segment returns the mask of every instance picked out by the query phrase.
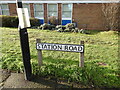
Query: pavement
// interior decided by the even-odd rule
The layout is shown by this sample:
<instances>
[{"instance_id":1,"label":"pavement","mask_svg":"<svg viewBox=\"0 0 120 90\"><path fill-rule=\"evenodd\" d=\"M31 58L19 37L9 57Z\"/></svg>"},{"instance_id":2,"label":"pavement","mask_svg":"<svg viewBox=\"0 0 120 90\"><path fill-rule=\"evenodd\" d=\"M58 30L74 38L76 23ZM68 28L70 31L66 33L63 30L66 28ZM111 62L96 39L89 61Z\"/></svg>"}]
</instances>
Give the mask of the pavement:
<instances>
[{"instance_id":1,"label":"pavement","mask_svg":"<svg viewBox=\"0 0 120 90\"><path fill-rule=\"evenodd\" d=\"M79 85L65 82L52 79L45 78L38 76L33 76L31 81L28 81L24 79L24 74L19 73L15 73L11 72L8 70L6 70L0 69L0 89L6 90L8 88L14 90L12 89L21 88L30 88L28 89L35 88L44 88L42 89L47 88L52 88L50 89L54 90L62 88L70 88L68 89L77 88L90 88L83 85Z\"/></svg>"}]
</instances>

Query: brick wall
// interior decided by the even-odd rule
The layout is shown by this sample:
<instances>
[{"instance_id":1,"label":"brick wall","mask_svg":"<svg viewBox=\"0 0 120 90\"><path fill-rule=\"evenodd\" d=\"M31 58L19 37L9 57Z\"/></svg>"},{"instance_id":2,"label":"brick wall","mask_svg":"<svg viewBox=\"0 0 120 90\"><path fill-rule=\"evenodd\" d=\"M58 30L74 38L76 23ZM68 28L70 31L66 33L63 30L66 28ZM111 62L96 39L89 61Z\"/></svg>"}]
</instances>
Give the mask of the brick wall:
<instances>
[{"instance_id":1,"label":"brick wall","mask_svg":"<svg viewBox=\"0 0 120 90\"><path fill-rule=\"evenodd\" d=\"M9 8L9 12L11 16L16 16L17 15L16 4L12 3L14 4L9 4L11 3L8 4ZM34 6L32 2L30 5L30 13L31 17L34 17Z\"/></svg>"},{"instance_id":2,"label":"brick wall","mask_svg":"<svg viewBox=\"0 0 120 90\"><path fill-rule=\"evenodd\" d=\"M105 24L104 26L105 22L105 19L103 15L102 10L101 4L73 4L73 17L74 21L77 23L79 29L84 28L98 30L105 30Z\"/></svg>"},{"instance_id":3,"label":"brick wall","mask_svg":"<svg viewBox=\"0 0 120 90\"><path fill-rule=\"evenodd\" d=\"M104 16L102 10L101 4L73 4L73 13L72 20L73 18L75 22L76 22L79 29L84 28L98 30L106 30L105 25L106 24ZM16 4L8 4L9 6L10 11L10 15L14 16L17 15L16 8ZM62 15L61 8L62 8L60 2L58 5L58 23L61 24ZM47 11L47 3L42 4L44 5L44 22L46 23L48 22ZM32 4L30 4L31 13L31 17L34 17L34 5Z\"/></svg>"},{"instance_id":4,"label":"brick wall","mask_svg":"<svg viewBox=\"0 0 120 90\"><path fill-rule=\"evenodd\" d=\"M11 16L16 16L17 14L16 8L16 4L11 4L13 3L9 4L8 3L9 8L9 12Z\"/></svg>"},{"instance_id":5,"label":"brick wall","mask_svg":"<svg viewBox=\"0 0 120 90\"><path fill-rule=\"evenodd\" d=\"M31 17L34 17L34 4L32 3L31 2L30 7Z\"/></svg>"},{"instance_id":6,"label":"brick wall","mask_svg":"<svg viewBox=\"0 0 120 90\"><path fill-rule=\"evenodd\" d=\"M47 11L47 3L42 4L44 5L44 23L47 23L48 22Z\"/></svg>"},{"instance_id":7,"label":"brick wall","mask_svg":"<svg viewBox=\"0 0 120 90\"><path fill-rule=\"evenodd\" d=\"M62 9L61 11L62 7L62 4L60 3L58 3L58 24L61 24L62 16Z\"/></svg>"}]
</instances>

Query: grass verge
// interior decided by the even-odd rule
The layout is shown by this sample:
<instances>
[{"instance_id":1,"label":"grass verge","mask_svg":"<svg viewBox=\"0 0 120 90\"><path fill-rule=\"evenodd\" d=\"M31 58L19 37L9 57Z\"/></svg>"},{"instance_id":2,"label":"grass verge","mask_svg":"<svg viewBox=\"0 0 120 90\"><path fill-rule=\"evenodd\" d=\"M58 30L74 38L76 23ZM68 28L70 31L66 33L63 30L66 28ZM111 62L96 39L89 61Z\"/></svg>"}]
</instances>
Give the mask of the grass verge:
<instances>
[{"instance_id":1,"label":"grass verge","mask_svg":"<svg viewBox=\"0 0 120 90\"><path fill-rule=\"evenodd\" d=\"M63 32L62 33L54 31L44 30L28 29L30 45L31 55L31 59L33 74L48 77L53 77L61 79L65 79L69 81L70 82L74 82L81 83L87 85L93 85L96 87L120 87L120 75L118 67L118 33L115 31L107 31L101 32L91 31L90 30L91 34L86 34ZM2 54L1 61L2 59L1 65L2 68L7 69L13 70L19 72L23 72L23 66L21 53L20 46L19 34L17 29L15 28L0 28L2 32L2 39L1 50ZM79 59L79 53L70 52L52 51L43 51L43 66L39 67L38 64L37 58L36 43L36 38L40 38L42 42L50 43L71 44L79 44L81 40L85 41L85 66L84 68L80 68L78 67Z\"/></svg>"}]
</instances>

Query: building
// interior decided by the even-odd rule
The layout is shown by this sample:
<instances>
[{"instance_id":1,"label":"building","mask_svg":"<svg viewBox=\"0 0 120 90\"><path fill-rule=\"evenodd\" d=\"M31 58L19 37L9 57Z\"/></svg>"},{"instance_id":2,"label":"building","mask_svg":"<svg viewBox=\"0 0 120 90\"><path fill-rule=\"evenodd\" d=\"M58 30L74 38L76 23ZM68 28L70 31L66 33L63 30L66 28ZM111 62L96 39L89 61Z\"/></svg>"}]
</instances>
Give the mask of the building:
<instances>
[{"instance_id":1,"label":"building","mask_svg":"<svg viewBox=\"0 0 120 90\"><path fill-rule=\"evenodd\" d=\"M120 1L111 0L113 1L97 0L64 0L22 0L23 2L23 6L24 8L28 8L29 13L30 17L34 17L40 19L40 22L43 23L48 23L48 20L49 16L56 16L58 19L59 24L66 25L64 24L75 22L80 30L82 28L97 30L104 30L106 29L105 26L106 21L101 8L103 3L117 3ZM16 0L1 0L0 3L0 14L3 15L10 15L14 16L17 15L16 8Z\"/></svg>"}]
</instances>

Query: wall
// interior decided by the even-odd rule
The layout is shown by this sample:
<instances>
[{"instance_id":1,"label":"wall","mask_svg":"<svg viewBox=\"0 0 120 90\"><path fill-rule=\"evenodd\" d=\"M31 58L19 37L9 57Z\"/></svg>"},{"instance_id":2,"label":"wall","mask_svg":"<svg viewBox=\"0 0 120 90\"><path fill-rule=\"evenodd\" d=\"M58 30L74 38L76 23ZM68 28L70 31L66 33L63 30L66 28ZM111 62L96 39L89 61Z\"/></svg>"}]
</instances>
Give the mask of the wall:
<instances>
[{"instance_id":1,"label":"wall","mask_svg":"<svg viewBox=\"0 0 120 90\"><path fill-rule=\"evenodd\" d=\"M14 3L10 3L8 4L9 8L9 12L11 16L17 16L16 4ZM32 2L30 5L31 18L32 17L34 17L34 6Z\"/></svg>"},{"instance_id":2,"label":"wall","mask_svg":"<svg viewBox=\"0 0 120 90\"><path fill-rule=\"evenodd\" d=\"M62 9L61 11L62 7L62 4L60 3L58 3L58 24L61 24L62 16Z\"/></svg>"},{"instance_id":3,"label":"wall","mask_svg":"<svg viewBox=\"0 0 120 90\"><path fill-rule=\"evenodd\" d=\"M31 2L30 7L31 17L34 17L34 4L32 3Z\"/></svg>"},{"instance_id":4,"label":"wall","mask_svg":"<svg viewBox=\"0 0 120 90\"><path fill-rule=\"evenodd\" d=\"M73 4L73 19L77 24L79 29L83 28L95 30L105 30L106 29L104 23L105 25L105 20L104 16L102 12L102 9L101 4Z\"/></svg>"},{"instance_id":5,"label":"wall","mask_svg":"<svg viewBox=\"0 0 120 90\"><path fill-rule=\"evenodd\" d=\"M44 5L44 23L47 23L48 22L47 11L47 3L42 4Z\"/></svg>"},{"instance_id":6,"label":"wall","mask_svg":"<svg viewBox=\"0 0 120 90\"><path fill-rule=\"evenodd\" d=\"M17 14L16 8L16 4L12 3L14 4L10 3L12 4L8 4L9 8L9 12L11 16L16 16Z\"/></svg>"},{"instance_id":7,"label":"wall","mask_svg":"<svg viewBox=\"0 0 120 90\"><path fill-rule=\"evenodd\" d=\"M101 4L73 4L73 15L72 20L73 18L75 22L76 22L79 29L83 28L87 29L98 30L106 30L105 25L106 21L102 12L102 9ZM16 14L17 16L16 8L16 4L9 4L10 14L11 15L15 16ZM48 22L47 13L47 3L42 4L44 5L44 22L46 23ZM58 7L58 21L60 25L61 23L61 18L62 20L61 13L62 15L61 10L61 5L59 2ZM32 17L34 17L34 5L32 4L30 4L31 14Z\"/></svg>"}]
</instances>

